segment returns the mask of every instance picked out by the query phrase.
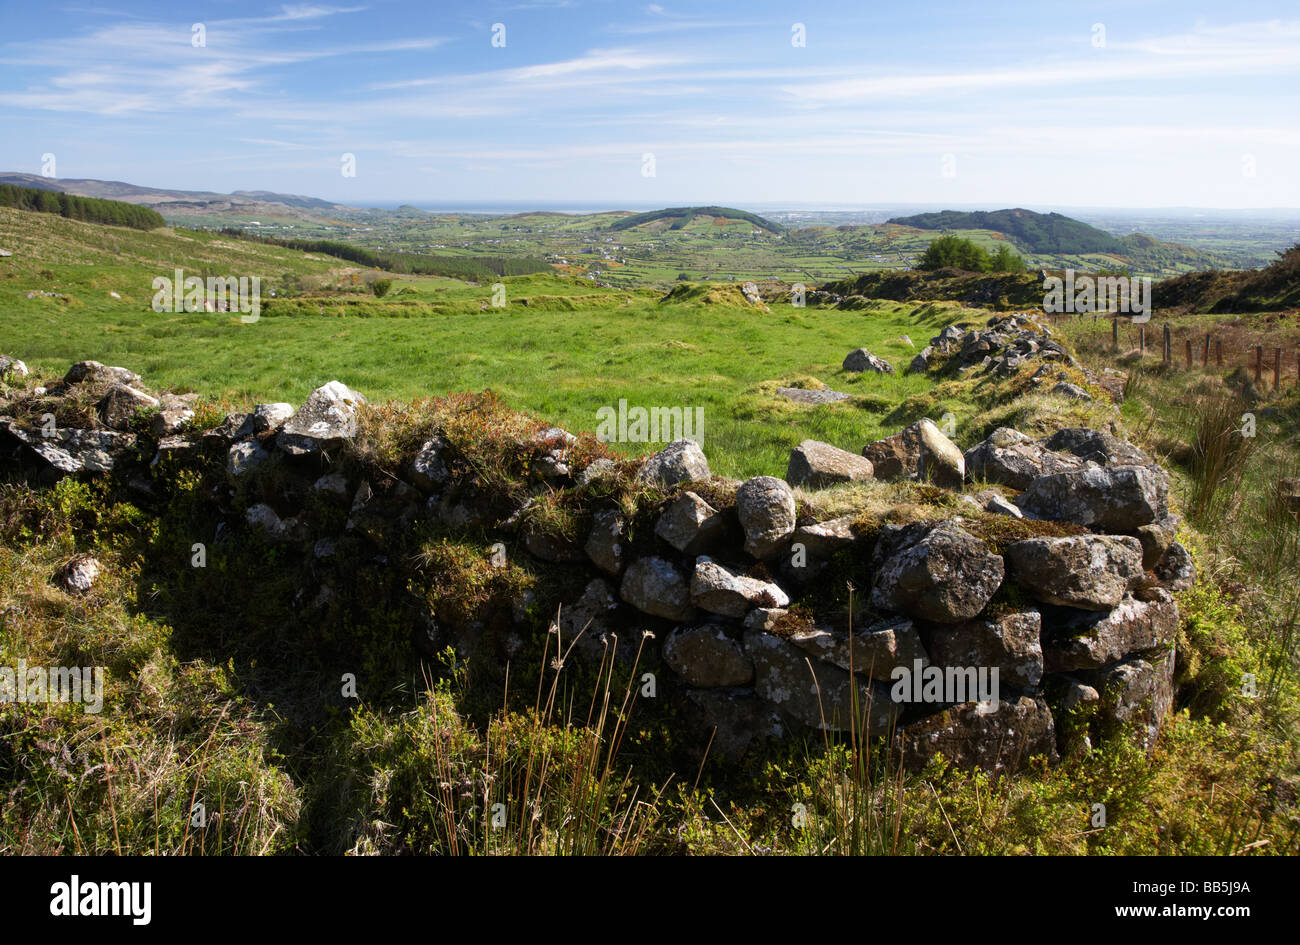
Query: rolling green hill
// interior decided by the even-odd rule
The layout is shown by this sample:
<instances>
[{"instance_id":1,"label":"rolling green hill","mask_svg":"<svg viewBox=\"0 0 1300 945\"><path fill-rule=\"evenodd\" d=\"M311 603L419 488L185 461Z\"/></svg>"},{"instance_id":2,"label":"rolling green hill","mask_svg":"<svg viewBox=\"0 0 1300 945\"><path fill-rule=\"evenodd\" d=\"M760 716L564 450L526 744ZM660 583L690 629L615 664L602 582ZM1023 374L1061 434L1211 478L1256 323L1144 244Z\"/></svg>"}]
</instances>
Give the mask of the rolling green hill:
<instances>
[{"instance_id":1,"label":"rolling green hill","mask_svg":"<svg viewBox=\"0 0 1300 945\"><path fill-rule=\"evenodd\" d=\"M714 206L691 207L671 208L630 215L610 225L609 229L613 231L624 230L662 220L672 220L669 230L683 229L695 216L715 217L744 221L775 234L783 232L785 227L754 214L736 209Z\"/></svg>"},{"instance_id":2,"label":"rolling green hill","mask_svg":"<svg viewBox=\"0 0 1300 945\"><path fill-rule=\"evenodd\" d=\"M1121 254L1126 246L1121 240L1091 226L1058 213L1043 214L1018 208L995 211L960 212L950 210L892 219L888 222L929 230L945 230L987 229L1003 233L1025 250L1036 253L1063 254L1110 253Z\"/></svg>"},{"instance_id":3,"label":"rolling green hill","mask_svg":"<svg viewBox=\"0 0 1300 945\"><path fill-rule=\"evenodd\" d=\"M1017 208L995 211L944 211L892 219L890 223L927 231L939 231L971 236L967 231L994 232L1012 241L1026 255L1026 263L1043 268L1071 268L1084 271L1125 270L1133 274L1174 274L1194 269L1231 268L1232 261L1214 253L1175 243L1165 242L1140 233L1117 237L1082 222L1055 212L1048 214Z\"/></svg>"}]
</instances>

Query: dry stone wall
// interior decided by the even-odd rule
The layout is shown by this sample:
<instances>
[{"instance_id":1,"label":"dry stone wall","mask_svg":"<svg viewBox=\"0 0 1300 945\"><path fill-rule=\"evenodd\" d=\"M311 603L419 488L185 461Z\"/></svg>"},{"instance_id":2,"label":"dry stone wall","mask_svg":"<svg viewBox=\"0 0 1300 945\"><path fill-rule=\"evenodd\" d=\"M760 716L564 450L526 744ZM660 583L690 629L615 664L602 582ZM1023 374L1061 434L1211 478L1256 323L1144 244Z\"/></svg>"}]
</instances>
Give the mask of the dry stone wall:
<instances>
[{"instance_id":1,"label":"dry stone wall","mask_svg":"<svg viewBox=\"0 0 1300 945\"><path fill-rule=\"evenodd\" d=\"M579 590L562 601L511 600L508 632L489 634L482 620L415 612L410 633L427 648L449 645L504 663L536 627L527 614L550 607L567 658L598 665L608 658L657 675L656 699L676 701L683 719L719 757L738 759L768 740L851 732L881 737L914 769L940 754L957 764L1006 773L1039 755L1053 760L1109 737L1136 737L1150 749L1173 699L1173 652L1180 617L1174 595L1196 580L1191 558L1177 540L1167 474L1144 452L1105 431L1067 428L1040 440L1003 427L963 453L928 419L855 453L806 439L793 450L785 479L763 475L738 483L715 477L699 444L681 440L637 462L627 481L660 497L637 533L617 488L620 463L607 457L584 462L571 433L544 429L516 446L530 456L530 498L511 510L481 501L481 483L441 432L433 431L399 471L338 463L353 447L364 397L338 381L323 385L300 406L265 404L202 431L193 428L193 398L147 392L134 372L89 361L74 365L60 383L38 393L50 403L98 385L95 415L76 427L0 415L0 464L40 487L66 476L120 478L145 498L159 463L180 462L214 471L225 484L211 499L231 528L333 567L345 538L383 556L400 534L420 524L476 529L505 555L525 555L566 570ZM1016 315L976 331L948 327L918 355L910 370L1003 372L1037 360L1046 368L1073 360L1042 326ZM923 482L961 498L920 520L898 523L855 513L818 520L794 492L870 482L873 478ZM584 533L560 535L520 527L534 501L558 494L574 496ZM345 534L321 534L293 503L305 490L348 504ZM237 507L228 501L238 486L274 466L288 491ZM840 573L854 576L852 607L826 603L825 588ZM324 586L303 591L309 600L333 591Z\"/></svg>"}]
</instances>

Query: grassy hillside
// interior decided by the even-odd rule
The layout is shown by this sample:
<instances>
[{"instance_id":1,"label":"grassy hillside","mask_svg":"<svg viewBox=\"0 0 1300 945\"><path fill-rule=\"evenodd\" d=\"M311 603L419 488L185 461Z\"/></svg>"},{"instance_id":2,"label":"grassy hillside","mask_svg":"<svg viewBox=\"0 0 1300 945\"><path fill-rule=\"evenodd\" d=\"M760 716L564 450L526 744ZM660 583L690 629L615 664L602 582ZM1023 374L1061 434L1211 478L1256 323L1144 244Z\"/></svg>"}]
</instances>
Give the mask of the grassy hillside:
<instances>
[{"instance_id":1,"label":"grassy hillside","mask_svg":"<svg viewBox=\"0 0 1300 945\"><path fill-rule=\"evenodd\" d=\"M1154 302L1160 308L1199 313L1219 313L1275 311L1300 307L1300 244L1278 254L1278 259L1264 269L1239 272L1208 271L1189 274L1160 282L1154 289Z\"/></svg>"},{"instance_id":2,"label":"grassy hillside","mask_svg":"<svg viewBox=\"0 0 1300 945\"><path fill-rule=\"evenodd\" d=\"M659 221L667 221L669 230L682 229L697 217L718 218L746 222L773 233L780 233L785 229L778 224L751 213L735 209L715 206L698 206L694 207L670 208L627 216L610 225L609 229L613 231L623 230Z\"/></svg>"},{"instance_id":3,"label":"grassy hillside","mask_svg":"<svg viewBox=\"0 0 1300 945\"><path fill-rule=\"evenodd\" d=\"M996 211L944 211L891 219L890 223L932 230L988 229L1003 233L1029 252L1054 254L1120 253L1124 246L1118 239L1089 225L1057 213L1043 214L1023 209L1008 209Z\"/></svg>"},{"instance_id":4,"label":"grassy hillside","mask_svg":"<svg viewBox=\"0 0 1300 945\"><path fill-rule=\"evenodd\" d=\"M1027 264L1041 268L1056 269L1072 268L1079 271L1126 270L1134 274L1167 274L1207 268L1224 268L1232 265L1226 257L1179 244L1164 242L1140 233L1117 237L1082 222L1057 213L1044 214L1022 209L966 212L945 211L892 219L888 223L932 231L951 232L970 238L978 235L966 231L993 231L1012 242L1025 254Z\"/></svg>"},{"instance_id":5,"label":"grassy hillside","mask_svg":"<svg viewBox=\"0 0 1300 945\"><path fill-rule=\"evenodd\" d=\"M696 287L665 302L658 291L607 290L584 280L545 274L506 278L507 306L491 307L491 287L432 277L400 276L387 297L377 301L337 261L264 244L187 231L124 232L14 211L0 217L0 246L12 246L16 255L0 261L0 350L21 357L34 367L56 372L82 357L127 365L160 386L182 387L240 404L275 399L300 400L321 383L338 378L376 401L468 390L494 390L512 406L536 412L578 432L596 429L598 408L626 399L630 405L704 407L703 443L718 472L734 475L782 474L790 447L809 436L855 450L898 425L891 413L899 400L928 391L932 381L900 372L915 352L903 335L920 345L958 313L956 307L877 304L853 312L782 306L768 312L747 303L736 287ZM257 274L297 295L268 299L256 325L226 315L154 313L149 280L178 266L193 272ZM898 377L846 375L839 370L845 354L862 345L899 366ZM776 387L824 385L858 396L836 405L804 407L775 396ZM321 289L297 292L298 283L324 282ZM644 452L652 446L623 444L625 451ZM939 408L962 416L961 403ZM26 298L33 289L57 293Z\"/></svg>"}]
</instances>

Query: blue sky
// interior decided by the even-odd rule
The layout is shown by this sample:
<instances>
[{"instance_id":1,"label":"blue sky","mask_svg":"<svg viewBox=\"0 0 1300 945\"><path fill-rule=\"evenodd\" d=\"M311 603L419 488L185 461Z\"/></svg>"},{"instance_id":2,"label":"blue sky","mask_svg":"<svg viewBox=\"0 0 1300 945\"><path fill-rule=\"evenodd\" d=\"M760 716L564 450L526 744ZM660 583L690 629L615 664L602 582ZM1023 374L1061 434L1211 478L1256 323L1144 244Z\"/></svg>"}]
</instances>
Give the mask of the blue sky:
<instances>
[{"instance_id":1,"label":"blue sky","mask_svg":"<svg viewBox=\"0 0 1300 945\"><path fill-rule=\"evenodd\" d=\"M617 204L848 204L907 203L1090 206L1300 207L1300 4L1289 2L1057 2L806 2L628 3L597 0L443 3L366 0L336 4L215 2L20 4L5 0L0 15L0 169L40 173L42 154L55 154L57 176L105 178L180 189L268 189L361 204L373 201L604 201ZM356 157L356 177L340 173L345 152ZM504 24L505 46L492 45L494 24ZM794 46L795 24L803 24L807 44ZM203 23L205 46L193 44L195 23ZM654 155L654 176L643 173L646 154Z\"/></svg>"}]
</instances>

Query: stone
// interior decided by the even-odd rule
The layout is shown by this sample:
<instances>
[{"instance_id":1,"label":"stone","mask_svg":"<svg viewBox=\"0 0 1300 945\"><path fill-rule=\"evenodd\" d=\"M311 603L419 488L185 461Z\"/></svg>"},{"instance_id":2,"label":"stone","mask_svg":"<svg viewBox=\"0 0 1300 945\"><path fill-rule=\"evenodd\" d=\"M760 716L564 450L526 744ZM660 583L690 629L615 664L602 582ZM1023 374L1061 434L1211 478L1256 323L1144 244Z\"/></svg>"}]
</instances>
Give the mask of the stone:
<instances>
[{"instance_id":1,"label":"stone","mask_svg":"<svg viewBox=\"0 0 1300 945\"><path fill-rule=\"evenodd\" d=\"M0 355L0 379L20 378L29 376L30 372L26 364L21 360L5 355Z\"/></svg>"},{"instance_id":2,"label":"stone","mask_svg":"<svg viewBox=\"0 0 1300 945\"><path fill-rule=\"evenodd\" d=\"M157 450L150 466L156 466L165 461L185 459L197 455L200 445L199 441L193 438L181 436L165 436L158 440Z\"/></svg>"},{"instance_id":3,"label":"stone","mask_svg":"<svg viewBox=\"0 0 1300 945\"><path fill-rule=\"evenodd\" d=\"M1015 542L1007 546L1005 554L1010 575L1015 582L1038 600L1051 604L1088 610L1110 610L1141 583L1144 576L1141 545L1137 539L1126 536L1080 535L1060 538L1042 537Z\"/></svg>"},{"instance_id":4,"label":"stone","mask_svg":"<svg viewBox=\"0 0 1300 945\"><path fill-rule=\"evenodd\" d=\"M1157 656L1130 659L1095 672L1080 675L1081 680L1093 686L1099 693L1098 716L1104 725L1130 730L1140 745L1148 752L1154 751L1158 738L1160 724L1172 706L1174 694L1174 656L1172 650Z\"/></svg>"},{"instance_id":5,"label":"stone","mask_svg":"<svg viewBox=\"0 0 1300 945\"><path fill-rule=\"evenodd\" d=\"M613 460L604 457L595 459L578 474L577 481L580 486L585 486L598 480L616 478L618 466Z\"/></svg>"},{"instance_id":6,"label":"stone","mask_svg":"<svg viewBox=\"0 0 1300 945\"><path fill-rule=\"evenodd\" d=\"M251 429L247 435L253 435L280 430L288 420L294 416L296 410L291 404L284 402L275 402L255 405L253 411L249 416L251 423Z\"/></svg>"},{"instance_id":7,"label":"stone","mask_svg":"<svg viewBox=\"0 0 1300 945\"><path fill-rule=\"evenodd\" d=\"M338 381L331 381L314 391L303 405L281 428L276 439L277 448L292 456L314 455L352 439L357 433L359 409L366 401L362 395Z\"/></svg>"},{"instance_id":8,"label":"stone","mask_svg":"<svg viewBox=\"0 0 1300 945\"><path fill-rule=\"evenodd\" d=\"M796 518L796 509L793 493L788 484L782 480L768 476L750 478L738 488L736 495L737 514L745 534L744 550L759 560L773 557L782 549L794 530Z\"/></svg>"},{"instance_id":9,"label":"stone","mask_svg":"<svg viewBox=\"0 0 1300 945\"><path fill-rule=\"evenodd\" d=\"M1045 671L1051 673L1100 668L1135 653L1167 647L1173 643L1179 626L1179 610L1168 590L1157 588L1150 592L1148 601L1127 596L1109 612L1084 614L1074 611L1047 615L1042 638Z\"/></svg>"},{"instance_id":10,"label":"stone","mask_svg":"<svg viewBox=\"0 0 1300 945\"><path fill-rule=\"evenodd\" d=\"M789 485L815 489L843 483L869 479L873 478L873 467L870 460L822 442L811 440L804 440L791 452L785 477Z\"/></svg>"},{"instance_id":11,"label":"stone","mask_svg":"<svg viewBox=\"0 0 1300 945\"><path fill-rule=\"evenodd\" d=\"M1037 610L1029 610L1004 613L992 618L970 621L947 627L937 628L927 636L927 649L933 664L942 667L985 667L998 669L998 684L1024 689L1037 689L1044 672L1044 653L1040 642L1041 616Z\"/></svg>"},{"instance_id":12,"label":"stone","mask_svg":"<svg viewBox=\"0 0 1300 945\"><path fill-rule=\"evenodd\" d=\"M960 489L965 479L965 464L964 455L948 437L930 420L924 418L917 423L921 443L918 478L943 488Z\"/></svg>"},{"instance_id":13,"label":"stone","mask_svg":"<svg viewBox=\"0 0 1300 945\"><path fill-rule=\"evenodd\" d=\"M1092 397L1082 388L1072 383L1066 382L1059 382L1050 389L1049 393L1055 395L1083 402L1091 401Z\"/></svg>"},{"instance_id":14,"label":"stone","mask_svg":"<svg viewBox=\"0 0 1300 945\"><path fill-rule=\"evenodd\" d=\"M41 482L52 483L66 476L85 474L100 475L112 471L118 459L134 446L136 439L135 435L107 430L84 430L73 428L55 428L53 436L46 437L36 432L29 432L13 421L0 419L0 439L6 440L20 458L20 464L31 464Z\"/></svg>"},{"instance_id":15,"label":"stone","mask_svg":"<svg viewBox=\"0 0 1300 945\"><path fill-rule=\"evenodd\" d=\"M611 648L617 661L631 662L640 643L632 629L621 634L615 633L612 616L620 604L609 583L597 577L587 584L581 596L573 604L561 608L558 624L561 631L558 647L561 654L572 652L598 666L609 656Z\"/></svg>"},{"instance_id":16,"label":"stone","mask_svg":"<svg viewBox=\"0 0 1300 945\"><path fill-rule=\"evenodd\" d=\"M956 623L971 619L983 609L1001 584L1004 574L1003 558L989 551L985 542L971 535L952 522L943 522L927 530L925 526L886 526L882 530L886 537L878 541L875 582L871 594L872 605L880 609L939 623Z\"/></svg>"},{"instance_id":17,"label":"stone","mask_svg":"<svg viewBox=\"0 0 1300 945\"><path fill-rule=\"evenodd\" d=\"M103 571L103 567L97 558L90 555L82 554L74 557L59 568L54 575L55 584L65 592L74 595L83 595L93 589L95 583Z\"/></svg>"},{"instance_id":18,"label":"stone","mask_svg":"<svg viewBox=\"0 0 1300 945\"><path fill-rule=\"evenodd\" d=\"M667 489L684 482L707 481L712 477L706 457L697 443L688 439L681 439L670 444L663 450L650 457L636 474L638 482L658 485Z\"/></svg>"},{"instance_id":19,"label":"stone","mask_svg":"<svg viewBox=\"0 0 1300 945\"><path fill-rule=\"evenodd\" d=\"M275 510L265 503L258 503L248 508L244 515L245 521L250 525L260 529L268 541L279 543L285 543L306 539L306 526L295 517L281 518Z\"/></svg>"},{"instance_id":20,"label":"stone","mask_svg":"<svg viewBox=\"0 0 1300 945\"><path fill-rule=\"evenodd\" d=\"M742 575L704 555L696 559L690 586L691 602L702 609L721 616L741 618L753 607L782 608L790 604L790 599L778 585Z\"/></svg>"},{"instance_id":21,"label":"stone","mask_svg":"<svg viewBox=\"0 0 1300 945\"><path fill-rule=\"evenodd\" d=\"M1018 490L1025 490L1032 480L1040 476L1083 467L1083 461L1073 455L1055 453L1029 437L1011 428L1004 427L996 429L983 441L966 452L964 457L967 476L973 481L983 481L1005 485Z\"/></svg>"},{"instance_id":22,"label":"stone","mask_svg":"<svg viewBox=\"0 0 1300 945\"><path fill-rule=\"evenodd\" d=\"M771 631L788 612L785 608L775 608L757 607L750 611L743 620L743 626L747 629L751 629Z\"/></svg>"},{"instance_id":23,"label":"stone","mask_svg":"<svg viewBox=\"0 0 1300 945\"><path fill-rule=\"evenodd\" d=\"M932 421L927 418L916 422L898 433L867 445L862 452L863 456L872 462L876 477L885 480L925 480L944 488L960 489L965 477L965 460L963 455Z\"/></svg>"},{"instance_id":24,"label":"stone","mask_svg":"<svg viewBox=\"0 0 1300 945\"><path fill-rule=\"evenodd\" d=\"M750 689L687 689L685 693L693 728L701 731L701 758L706 750L708 758L719 757L731 763L741 761L756 742L787 737L791 727L771 705L761 699Z\"/></svg>"},{"instance_id":25,"label":"stone","mask_svg":"<svg viewBox=\"0 0 1300 945\"><path fill-rule=\"evenodd\" d=\"M150 420L150 434L157 439L174 435L195 416L194 405L197 400L197 394L187 394L181 395L166 393L158 398L158 412Z\"/></svg>"},{"instance_id":26,"label":"stone","mask_svg":"<svg viewBox=\"0 0 1300 945\"><path fill-rule=\"evenodd\" d=\"M744 650L754 664L756 693L798 721L814 729L832 731L848 731L852 729L874 736L888 733L897 719L900 709L888 699L888 691L884 684L858 678L837 667L810 659L807 652L774 634L758 630L747 630L744 636ZM856 718L854 711L855 696L857 705Z\"/></svg>"},{"instance_id":27,"label":"stone","mask_svg":"<svg viewBox=\"0 0 1300 945\"><path fill-rule=\"evenodd\" d=\"M909 365L905 370L904 374L922 373L926 372L935 353L935 349L932 345L928 345L915 355Z\"/></svg>"},{"instance_id":28,"label":"stone","mask_svg":"<svg viewBox=\"0 0 1300 945\"><path fill-rule=\"evenodd\" d=\"M748 685L754 679L754 669L740 642L730 637L720 625L708 624L697 628L673 630L664 642L663 651L664 661L689 685L703 688L736 687Z\"/></svg>"},{"instance_id":29,"label":"stone","mask_svg":"<svg viewBox=\"0 0 1300 945\"><path fill-rule=\"evenodd\" d=\"M627 567L620 588L621 599L644 613L671 620L684 620L689 618L691 611L689 588L687 582L671 562L659 557L640 558Z\"/></svg>"},{"instance_id":30,"label":"stone","mask_svg":"<svg viewBox=\"0 0 1300 945\"><path fill-rule=\"evenodd\" d=\"M1109 434L1085 428L1066 428L1058 431L1043 441L1044 448L1055 451L1070 453L1084 460L1107 466L1152 466L1156 461L1143 451L1129 443Z\"/></svg>"},{"instance_id":31,"label":"stone","mask_svg":"<svg viewBox=\"0 0 1300 945\"><path fill-rule=\"evenodd\" d=\"M1127 533L1168 516L1168 476L1156 466L1091 467L1042 476L1033 480L1016 502L1029 518L1072 522L1097 531Z\"/></svg>"},{"instance_id":32,"label":"stone","mask_svg":"<svg viewBox=\"0 0 1300 945\"><path fill-rule=\"evenodd\" d=\"M852 528L854 517L850 515L796 528L791 537L791 547L802 545L808 554L818 559L828 559L838 551L852 546L858 539Z\"/></svg>"},{"instance_id":33,"label":"stone","mask_svg":"<svg viewBox=\"0 0 1300 945\"><path fill-rule=\"evenodd\" d=\"M707 550L721 537L724 530L724 520L721 514L696 493L688 491L667 503L655 525L655 534L671 545L678 551L688 555L697 555Z\"/></svg>"},{"instance_id":34,"label":"stone","mask_svg":"<svg viewBox=\"0 0 1300 945\"><path fill-rule=\"evenodd\" d=\"M601 509L594 514L591 532L584 546L585 553L597 567L612 577L617 577L621 574L626 563L625 556L625 523L621 514L612 509Z\"/></svg>"},{"instance_id":35,"label":"stone","mask_svg":"<svg viewBox=\"0 0 1300 945\"><path fill-rule=\"evenodd\" d=\"M984 510L990 513L1010 516L1016 518L1023 518L1024 514L1016 505L999 493L994 492L986 497L983 506Z\"/></svg>"},{"instance_id":36,"label":"stone","mask_svg":"<svg viewBox=\"0 0 1300 945\"><path fill-rule=\"evenodd\" d=\"M1173 541L1176 533L1176 520L1171 520L1143 525L1136 530L1136 536L1142 545L1142 565L1144 570L1152 571L1164 557Z\"/></svg>"},{"instance_id":37,"label":"stone","mask_svg":"<svg viewBox=\"0 0 1300 945\"><path fill-rule=\"evenodd\" d=\"M349 495L350 487L348 480L344 475L337 473L321 475L313 484L313 490L345 498Z\"/></svg>"},{"instance_id":38,"label":"stone","mask_svg":"<svg viewBox=\"0 0 1300 945\"><path fill-rule=\"evenodd\" d=\"M901 666L911 669L918 659L924 667L930 661L915 625L908 619L896 619L875 624L851 634L820 628L797 631L789 636L790 642L826 663L878 680L889 680L894 669Z\"/></svg>"},{"instance_id":39,"label":"stone","mask_svg":"<svg viewBox=\"0 0 1300 945\"><path fill-rule=\"evenodd\" d=\"M913 771L921 771L935 756L941 755L956 768L964 770L979 769L996 774L1010 774L1022 769L1032 757L1043 756L1054 763L1057 759L1054 719L1043 697L1020 696L1013 701L1001 700L995 709L986 704L968 703L945 709L917 722L905 725L898 736L904 768Z\"/></svg>"},{"instance_id":40,"label":"stone","mask_svg":"<svg viewBox=\"0 0 1300 945\"><path fill-rule=\"evenodd\" d=\"M1188 550L1180 543L1175 541L1170 546L1164 556L1154 569L1155 576L1171 591L1177 592L1189 589L1196 583L1197 575L1196 567Z\"/></svg>"},{"instance_id":41,"label":"stone","mask_svg":"<svg viewBox=\"0 0 1300 945\"><path fill-rule=\"evenodd\" d=\"M865 348L860 348L848 353L842 364L842 370L847 372L860 373L869 371L884 374L895 374L895 369L888 362L874 355Z\"/></svg>"},{"instance_id":42,"label":"stone","mask_svg":"<svg viewBox=\"0 0 1300 945\"><path fill-rule=\"evenodd\" d=\"M87 381L97 382L106 380L126 385L133 385L141 380L139 375L125 368L107 366L97 361L87 360L73 364L63 378L63 385L69 386Z\"/></svg>"},{"instance_id":43,"label":"stone","mask_svg":"<svg viewBox=\"0 0 1300 945\"><path fill-rule=\"evenodd\" d=\"M129 429L131 423L140 412L157 408L160 400L150 395L124 384L119 383L110 388L97 404L98 413L104 424L112 429L122 431Z\"/></svg>"},{"instance_id":44,"label":"stone","mask_svg":"<svg viewBox=\"0 0 1300 945\"><path fill-rule=\"evenodd\" d=\"M226 469L229 476L234 477L241 476L262 465L270 459L268 451L255 441L242 441L231 446L227 453Z\"/></svg>"},{"instance_id":45,"label":"stone","mask_svg":"<svg viewBox=\"0 0 1300 945\"><path fill-rule=\"evenodd\" d=\"M430 494L436 491L450 480L450 473L444 458L449 445L441 435L435 435L424 442L408 467L408 473L412 483L423 492Z\"/></svg>"},{"instance_id":46,"label":"stone","mask_svg":"<svg viewBox=\"0 0 1300 945\"><path fill-rule=\"evenodd\" d=\"M852 399L853 395L828 389L811 390L800 388L789 388L783 387L777 389L777 395L797 403L812 405L817 405L835 403Z\"/></svg>"},{"instance_id":47,"label":"stone","mask_svg":"<svg viewBox=\"0 0 1300 945\"><path fill-rule=\"evenodd\" d=\"M245 426L250 424L251 414L234 413L228 415L215 427L203 432L202 436L205 443L217 448L226 448L236 440L245 438L243 432Z\"/></svg>"}]
</instances>

